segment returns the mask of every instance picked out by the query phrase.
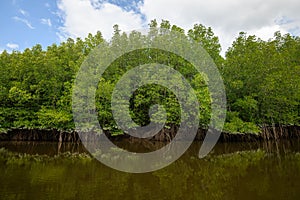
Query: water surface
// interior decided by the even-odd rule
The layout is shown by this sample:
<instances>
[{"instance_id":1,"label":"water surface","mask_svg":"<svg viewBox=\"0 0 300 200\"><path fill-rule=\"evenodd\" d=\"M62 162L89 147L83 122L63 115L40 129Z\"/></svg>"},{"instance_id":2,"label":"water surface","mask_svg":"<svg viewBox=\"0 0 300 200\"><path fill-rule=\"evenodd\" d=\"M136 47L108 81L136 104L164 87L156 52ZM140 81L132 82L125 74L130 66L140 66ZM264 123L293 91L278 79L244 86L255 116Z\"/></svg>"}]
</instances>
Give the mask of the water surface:
<instances>
[{"instance_id":1,"label":"water surface","mask_svg":"<svg viewBox=\"0 0 300 200\"><path fill-rule=\"evenodd\" d=\"M210 155L202 160L197 157L201 143L195 142L183 156L174 163L167 167L158 171L142 174L132 174L121 172L111 169L95 160L84 157L60 156L57 155L71 155L65 151L77 155L86 151L80 144L69 143L29 142L1 142L0 145L10 152L34 155L50 155L41 161L34 156L7 158L0 159L0 199L101 199L300 199L300 143L297 139L293 141L287 141L263 143L228 143L218 144ZM129 143L124 141L120 145L132 150L141 151L158 148L164 144L156 143L150 145Z\"/></svg>"}]
</instances>

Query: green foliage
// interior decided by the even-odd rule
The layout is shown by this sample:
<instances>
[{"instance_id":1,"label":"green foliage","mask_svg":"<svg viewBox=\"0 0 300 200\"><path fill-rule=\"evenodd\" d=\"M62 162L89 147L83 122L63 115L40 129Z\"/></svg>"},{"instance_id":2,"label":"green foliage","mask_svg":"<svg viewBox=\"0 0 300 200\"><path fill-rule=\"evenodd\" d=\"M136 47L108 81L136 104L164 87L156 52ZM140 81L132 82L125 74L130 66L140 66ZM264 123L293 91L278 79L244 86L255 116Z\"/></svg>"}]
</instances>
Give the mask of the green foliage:
<instances>
[{"instance_id":1,"label":"green foliage","mask_svg":"<svg viewBox=\"0 0 300 200\"><path fill-rule=\"evenodd\" d=\"M122 33L117 24L114 28L114 34L110 42L105 42L100 31L94 35L90 34L83 40L79 38L75 40L70 38L58 45L54 44L44 49L38 44L21 52L17 51L10 53L3 51L0 55L0 132L13 128L41 128L65 130L75 129L72 118L72 87L77 71L86 57L97 45L101 44L110 48L111 52L117 53L119 45L126 47L134 45L133 41L146 42L152 41L162 44L166 43L163 31L158 31L157 26L170 31L178 31L185 37L196 41L203 46L218 66L225 81L228 106L228 115L224 130L235 133L258 133L261 126L268 124L295 124L300 125L300 38L288 34L282 35L277 31L272 39L265 41L242 32L226 53L225 59L220 56L221 48L218 37L214 35L213 30L200 24L196 24L186 34L183 29L164 20L159 24L155 19L149 23L150 31L147 37L136 31L129 34ZM191 64L176 55L156 49L143 49L143 50L131 52L116 59L104 73L96 93L96 107L100 124L106 130L111 130L112 134L121 134L114 121L111 110L111 96L114 88L119 79L129 70L138 65L155 62L171 66L182 74L194 89L200 104L199 111L200 111L199 122L200 127L206 128L210 120L211 100L207 85L209 81L205 74L198 74ZM157 103L163 105L167 112L166 126L173 124L178 125L180 121L180 108L174 93L163 87L152 84L139 88L132 96L130 103L131 118L138 124L147 125L150 121L148 114L149 108ZM162 122L163 118L162 113L156 113L156 123ZM186 103L192 102L190 97L186 97ZM171 80L175 83L181 80ZM130 86L130 82L123 86ZM182 48L179 43L177 48Z\"/></svg>"},{"instance_id":2,"label":"green foliage","mask_svg":"<svg viewBox=\"0 0 300 200\"><path fill-rule=\"evenodd\" d=\"M41 127L44 128L50 129L53 128L60 130L71 130L73 127L72 120L72 116L70 113L63 110L57 111L59 110L54 109L50 109L45 107L42 107L37 113L38 121Z\"/></svg>"},{"instance_id":3,"label":"green foliage","mask_svg":"<svg viewBox=\"0 0 300 200\"><path fill-rule=\"evenodd\" d=\"M238 118L246 122L251 122L258 125L272 124L285 125L299 125L300 107L300 73L299 63L300 61L300 41L299 37L293 37L288 34L282 36L279 31L275 33L274 38L266 42L259 39L254 36L248 36L242 32L233 44L231 48L227 51L225 65L223 72L227 93L229 111L238 112L238 116L226 126L230 131L241 123Z\"/></svg>"},{"instance_id":4,"label":"green foliage","mask_svg":"<svg viewBox=\"0 0 300 200\"><path fill-rule=\"evenodd\" d=\"M261 132L260 128L257 126L252 122L245 122L236 115L232 115L234 116L231 116L229 122L225 123L223 130L226 132L233 133L250 133L257 134Z\"/></svg>"}]
</instances>

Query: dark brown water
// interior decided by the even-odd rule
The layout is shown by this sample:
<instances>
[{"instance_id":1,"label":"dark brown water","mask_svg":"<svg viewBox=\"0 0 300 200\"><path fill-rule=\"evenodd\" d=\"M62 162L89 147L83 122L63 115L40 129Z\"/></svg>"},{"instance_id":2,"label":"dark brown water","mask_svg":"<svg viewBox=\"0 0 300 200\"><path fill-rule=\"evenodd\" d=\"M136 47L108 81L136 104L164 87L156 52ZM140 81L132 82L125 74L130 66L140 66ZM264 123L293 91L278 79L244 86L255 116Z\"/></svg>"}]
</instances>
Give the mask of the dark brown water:
<instances>
[{"instance_id":1,"label":"dark brown water","mask_svg":"<svg viewBox=\"0 0 300 200\"><path fill-rule=\"evenodd\" d=\"M201 143L194 143L184 155L174 163L164 169L150 173L140 174L131 174L117 171L109 168L95 160L86 158L72 160L63 157L47 161L47 157L43 162L34 161L36 157L15 158L11 159L7 158L0 160L0 199L101 199L231 199L300 199L300 141L287 141L263 143L232 143L218 144L210 155L202 160L197 157ZM81 145L70 143L61 144L57 143L3 142L0 145L10 152L46 155L54 157L65 152L80 153L85 151ZM162 143L147 145L121 142L123 146L137 150L161 147Z\"/></svg>"}]
</instances>

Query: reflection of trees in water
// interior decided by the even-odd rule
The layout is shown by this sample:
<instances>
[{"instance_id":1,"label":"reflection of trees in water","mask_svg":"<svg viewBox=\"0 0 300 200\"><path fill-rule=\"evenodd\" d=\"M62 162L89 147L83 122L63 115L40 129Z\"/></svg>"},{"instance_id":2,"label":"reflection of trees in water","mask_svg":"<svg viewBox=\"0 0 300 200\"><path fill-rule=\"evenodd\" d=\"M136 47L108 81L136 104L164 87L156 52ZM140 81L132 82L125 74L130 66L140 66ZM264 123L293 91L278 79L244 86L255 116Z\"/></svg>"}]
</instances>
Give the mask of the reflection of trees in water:
<instances>
[{"instance_id":1,"label":"reflection of trees in water","mask_svg":"<svg viewBox=\"0 0 300 200\"><path fill-rule=\"evenodd\" d=\"M212 155L201 160L194 156L186 154L174 163L163 169L152 173L140 174L131 174L115 171L81 154L61 154L55 157L39 156L16 156L8 155L2 150L0 154L0 169L3 173L1 177L0 197L21 199L45 198L45 196L49 199L248 199L259 199L280 198L285 194L289 197L293 197L297 195L295 187L299 188L299 181L300 154L289 154L282 158L280 166L276 154L270 154L260 150L230 153L223 155Z\"/></svg>"}]
</instances>

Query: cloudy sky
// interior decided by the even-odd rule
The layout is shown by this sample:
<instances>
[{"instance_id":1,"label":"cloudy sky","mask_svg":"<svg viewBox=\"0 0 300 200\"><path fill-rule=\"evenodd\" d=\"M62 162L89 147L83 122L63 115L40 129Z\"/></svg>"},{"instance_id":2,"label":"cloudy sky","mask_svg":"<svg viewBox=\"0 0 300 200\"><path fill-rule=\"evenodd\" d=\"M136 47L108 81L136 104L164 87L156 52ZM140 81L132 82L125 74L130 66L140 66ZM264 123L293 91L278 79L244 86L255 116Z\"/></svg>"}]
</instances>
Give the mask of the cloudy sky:
<instances>
[{"instance_id":1,"label":"cloudy sky","mask_svg":"<svg viewBox=\"0 0 300 200\"><path fill-rule=\"evenodd\" d=\"M214 32L219 37L224 53L241 30L250 34L254 34L264 39L268 39L272 37L274 32L280 30L283 34L288 32L294 35L300 36L300 0L294 0L195 0L4 0L0 2L0 23L1 27L0 32L0 52L5 49L9 51L16 50L21 51L38 43L45 47L54 43L59 43L69 37L86 37L89 32L94 33L99 29L107 40L112 36L112 25L119 24L121 30L127 31L146 27L150 20L155 18L159 21L164 18L188 31L195 23L200 23L212 27Z\"/></svg>"}]
</instances>

